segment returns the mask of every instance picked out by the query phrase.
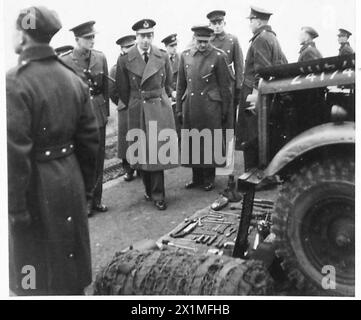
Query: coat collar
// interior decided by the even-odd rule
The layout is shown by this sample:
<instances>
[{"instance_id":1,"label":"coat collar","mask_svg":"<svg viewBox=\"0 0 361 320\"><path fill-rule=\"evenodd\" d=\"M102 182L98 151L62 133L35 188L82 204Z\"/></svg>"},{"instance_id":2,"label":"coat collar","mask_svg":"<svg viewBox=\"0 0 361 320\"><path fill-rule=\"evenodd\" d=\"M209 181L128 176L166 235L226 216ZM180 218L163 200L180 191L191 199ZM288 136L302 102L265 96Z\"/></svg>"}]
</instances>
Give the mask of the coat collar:
<instances>
[{"instance_id":1,"label":"coat collar","mask_svg":"<svg viewBox=\"0 0 361 320\"><path fill-rule=\"evenodd\" d=\"M302 46L299 53L301 53L309 47L315 47L315 42L313 41L309 41L307 42L302 44Z\"/></svg>"},{"instance_id":2,"label":"coat collar","mask_svg":"<svg viewBox=\"0 0 361 320\"><path fill-rule=\"evenodd\" d=\"M53 48L48 45L36 45L38 46L33 46L26 49L20 54L19 59L19 64L26 64L27 62L46 59L51 57L56 58L57 56Z\"/></svg>"},{"instance_id":3,"label":"coat collar","mask_svg":"<svg viewBox=\"0 0 361 320\"><path fill-rule=\"evenodd\" d=\"M269 25L265 25L263 26L262 26L254 32L254 36L250 39L250 42L252 42L263 32L270 32L274 34L275 35L277 34L273 31L271 26Z\"/></svg>"},{"instance_id":4,"label":"coat collar","mask_svg":"<svg viewBox=\"0 0 361 320\"><path fill-rule=\"evenodd\" d=\"M226 34L223 30L223 32L219 34L213 34L211 38L211 41L215 40L216 38L220 40L224 40L226 38Z\"/></svg>"},{"instance_id":5,"label":"coat collar","mask_svg":"<svg viewBox=\"0 0 361 320\"><path fill-rule=\"evenodd\" d=\"M206 51L202 52L198 51L198 49L194 45L190 50L190 54L193 56L195 56L197 53L204 56L208 56L214 49L214 48L211 44L208 49Z\"/></svg>"},{"instance_id":6,"label":"coat collar","mask_svg":"<svg viewBox=\"0 0 361 320\"><path fill-rule=\"evenodd\" d=\"M128 56L129 66L130 71L131 71L141 77L142 77L141 85L148 79L153 75L162 67L163 63L162 57L163 57L162 53L156 46L152 46L150 51L149 60L147 64L144 61L138 50L137 46L133 46L130 50L127 55Z\"/></svg>"}]
</instances>

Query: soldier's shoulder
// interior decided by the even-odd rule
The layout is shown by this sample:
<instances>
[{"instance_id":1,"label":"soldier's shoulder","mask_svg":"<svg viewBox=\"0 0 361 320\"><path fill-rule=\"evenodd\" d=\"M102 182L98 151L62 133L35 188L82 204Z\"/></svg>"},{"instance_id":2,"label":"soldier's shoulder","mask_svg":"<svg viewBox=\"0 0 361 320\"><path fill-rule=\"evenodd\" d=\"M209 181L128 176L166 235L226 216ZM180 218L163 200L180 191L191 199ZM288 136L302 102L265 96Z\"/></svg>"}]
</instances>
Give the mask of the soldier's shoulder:
<instances>
[{"instance_id":1,"label":"soldier's shoulder","mask_svg":"<svg viewBox=\"0 0 361 320\"><path fill-rule=\"evenodd\" d=\"M238 42L238 37L230 33L227 33L226 35L226 39L232 42Z\"/></svg>"},{"instance_id":2,"label":"soldier's shoulder","mask_svg":"<svg viewBox=\"0 0 361 320\"><path fill-rule=\"evenodd\" d=\"M223 57L227 57L227 55L223 50L213 46L213 54L217 56Z\"/></svg>"},{"instance_id":3,"label":"soldier's shoulder","mask_svg":"<svg viewBox=\"0 0 361 320\"><path fill-rule=\"evenodd\" d=\"M93 48L92 52L95 56L95 57L104 59L106 58L105 54L101 51L94 49Z\"/></svg>"}]
</instances>

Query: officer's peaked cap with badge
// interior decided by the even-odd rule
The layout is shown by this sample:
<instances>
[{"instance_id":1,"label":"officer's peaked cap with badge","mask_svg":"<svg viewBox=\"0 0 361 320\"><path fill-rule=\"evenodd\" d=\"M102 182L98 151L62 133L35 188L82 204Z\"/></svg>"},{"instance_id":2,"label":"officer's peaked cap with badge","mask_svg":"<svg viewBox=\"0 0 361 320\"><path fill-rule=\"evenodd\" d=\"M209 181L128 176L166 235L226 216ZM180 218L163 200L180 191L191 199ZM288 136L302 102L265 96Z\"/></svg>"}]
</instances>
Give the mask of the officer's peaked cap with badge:
<instances>
[{"instance_id":1,"label":"officer's peaked cap with badge","mask_svg":"<svg viewBox=\"0 0 361 320\"><path fill-rule=\"evenodd\" d=\"M172 34L164 38L161 42L164 43L165 46L173 45L177 44L177 34Z\"/></svg>"},{"instance_id":2,"label":"officer's peaked cap with badge","mask_svg":"<svg viewBox=\"0 0 361 320\"><path fill-rule=\"evenodd\" d=\"M94 28L94 26L96 22L94 21L88 21L70 29L69 31L71 31L74 33L75 37L81 37L79 38L91 36L96 34L97 33Z\"/></svg>"},{"instance_id":3,"label":"officer's peaked cap with badge","mask_svg":"<svg viewBox=\"0 0 361 320\"><path fill-rule=\"evenodd\" d=\"M154 20L150 19L143 19L137 22L132 26L132 30L137 32L138 33L150 33L154 32L154 27L156 24L156 22Z\"/></svg>"},{"instance_id":4,"label":"officer's peaked cap with badge","mask_svg":"<svg viewBox=\"0 0 361 320\"><path fill-rule=\"evenodd\" d=\"M120 38L116 41L116 44L122 47L129 47L134 45L135 44L136 36L134 35L127 35Z\"/></svg>"},{"instance_id":5,"label":"officer's peaked cap with badge","mask_svg":"<svg viewBox=\"0 0 361 320\"><path fill-rule=\"evenodd\" d=\"M36 40L44 42L50 42L51 38L63 27L56 12L47 8L43 6L33 6L26 9L21 10L17 19L16 24L17 28L23 31L29 35Z\"/></svg>"},{"instance_id":6,"label":"officer's peaked cap with badge","mask_svg":"<svg viewBox=\"0 0 361 320\"><path fill-rule=\"evenodd\" d=\"M319 35L317 31L314 28L307 26L303 27L302 28L301 30L302 30L309 34L313 40L314 39L317 38Z\"/></svg>"},{"instance_id":7,"label":"officer's peaked cap with badge","mask_svg":"<svg viewBox=\"0 0 361 320\"><path fill-rule=\"evenodd\" d=\"M349 37L353 34L351 32L345 29L341 28L340 27L338 36L344 36Z\"/></svg>"},{"instance_id":8,"label":"officer's peaked cap with badge","mask_svg":"<svg viewBox=\"0 0 361 320\"><path fill-rule=\"evenodd\" d=\"M219 21L224 20L225 15L226 17L226 12L223 10L215 10L207 14L207 18L212 22L213 21Z\"/></svg>"},{"instance_id":9,"label":"officer's peaked cap with badge","mask_svg":"<svg viewBox=\"0 0 361 320\"><path fill-rule=\"evenodd\" d=\"M206 25L196 25L198 26L194 26L190 29L194 32L194 35L195 39L203 41L205 41L209 40L214 32L215 31L208 26Z\"/></svg>"},{"instance_id":10,"label":"officer's peaked cap with badge","mask_svg":"<svg viewBox=\"0 0 361 320\"><path fill-rule=\"evenodd\" d=\"M250 19L254 19L269 20L271 15L273 15L274 14L265 9L253 6L250 6L251 10L250 15L246 18Z\"/></svg>"}]
</instances>

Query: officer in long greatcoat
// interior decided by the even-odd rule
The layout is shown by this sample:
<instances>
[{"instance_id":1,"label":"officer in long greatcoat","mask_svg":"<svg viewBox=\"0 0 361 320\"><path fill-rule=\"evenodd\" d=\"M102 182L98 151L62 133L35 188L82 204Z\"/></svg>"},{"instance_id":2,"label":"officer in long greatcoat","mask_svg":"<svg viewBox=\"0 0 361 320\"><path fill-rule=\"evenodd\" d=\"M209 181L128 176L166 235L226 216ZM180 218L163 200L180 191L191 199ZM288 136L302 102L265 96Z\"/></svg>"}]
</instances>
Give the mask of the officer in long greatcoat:
<instances>
[{"instance_id":1,"label":"officer in long greatcoat","mask_svg":"<svg viewBox=\"0 0 361 320\"><path fill-rule=\"evenodd\" d=\"M272 13L266 10L252 6L250 16L248 17L253 35L249 49L247 53L245 64L244 81L242 87L242 96L239 109L236 132L237 139L236 142L236 150L243 150L244 155L245 169L247 171L258 164L258 126L256 114L248 108L247 100L247 96L251 94L253 90L258 88L259 79L258 70L265 67L273 66L287 63L287 60L283 52L274 32L268 22Z\"/></svg>"},{"instance_id":2,"label":"officer in long greatcoat","mask_svg":"<svg viewBox=\"0 0 361 320\"><path fill-rule=\"evenodd\" d=\"M117 105L118 115L118 158L122 160L122 165L125 172L124 181L129 182L134 179L134 172L126 158L126 155L128 144L126 140L126 136L128 132L127 122L128 115L127 108L123 102L119 98L119 94L114 81L109 81L109 96L113 103ZM135 44L136 39L135 35L129 35L119 38L115 43L121 47L121 51L120 56L125 55ZM116 74L117 65L115 64L110 71L110 77L115 80Z\"/></svg>"},{"instance_id":3,"label":"officer in long greatcoat","mask_svg":"<svg viewBox=\"0 0 361 320\"><path fill-rule=\"evenodd\" d=\"M210 12L207 16L210 22L210 26L214 32L211 38L211 44L217 48L222 50L226 53L227 57L227 63L229 67L232 80L232 88L234 107L234 112L230 113L229 126L234 125L234 122L236 113L236 109L239 103L243 79L243 71L244 67L243 54L237 37L229 33L226 33L224 29L226 25L225 16L226 16L226 12L222 10L217 10Z\"/></svg>"},{"instance_id":4,"label":"officer in long greatcoat","mask_svg":"<svg viewBox=\"0 0 361 320\"><path fill-rule=\"evenodd\" d=\"M49 45L52 36L61 28L61 24L55 13L44 7L32 7L21 11L17 21L15 52L20 55L18 66L8 72L6 78L8 158L9 241L10 289L17 295L75 295L82 294L85 287L92 281L90 245L87 212L87 200L91 199L95 179L96 159L99 143L99 138L96 121L90 102L88 88L74 72L58 58L55 52ZM24 28L23 20L29 21L29 16L36 23L37 29Z\"/></svg>"},{"instance_id":5,"label":"officer in long greatcoat","mask_svg":"<svg viewBox=\"0 0 361 320\"><path fill-rule=\"evenodd\" d=\"M298 62L302 62L319 59L322 58L322 55L319 50L318 50L314 41L319 35L317 31L314 28L310 27L302 27L301 30L299 38L300 39L301 49L300 49Z\"/></svg>"},{"instance_id":6,"label":"officer in long greatcoat","mask_svg":"<svg viewBox=\"0 0 361 320\"><path fill-rule=\"evenodd\" d=\"M178 74L179 64L180 60L180 56L177 51L178 42L177 35L178 34L171 34L163 39L161 42L163 43L165 47L170 60L172 71L173 76L172 79L172 107L175 119L176 126L178 137L179 139L181 136L180 134L181 126L176 116L176 90Z\"/></svg>"},{"instance_id":7,"label":"officer in long greatcoat","mask_svg":"<svg viewBox=\"0 0 361 320\"><path fill-rule=\"evenodd\" d=\"M132 28L136 33L136 44L126 55L119 57L117 65L116 84L121 101L128 107L128 130L139 134L144 133L144 139L137 141L129 141L127 158L133 168L140 171L146 191L145 196L146 200L153 200L156 207L160 210L165 210L167 206L165 201L164 170L176 167L178 163L178 158L173 161L162 161L158 156L164 143L158 137L159 133L165 129L170 129L174 135L175 141L172 145L178 145L174 119L171 104L171 96L172 72L169 59L166 53L151 44L154 37L154 27L156 23L150 19L144 19L134 24ZM138 145L138 152L133 150Z\"/></svg>"},{"instance_id":8,"label":"officer in long greatcoat","mask_svg":"<svg viewBox=\"0 0 361 320\"><path fill-rule=\"evenodd\" d=\"M349 40L349 39L352 34L351 32L345 29L340 28L339 30L338 39L338 43L340 44L339 53L340 56L344 55L353 54L354 52L354 51L350 45Z\"/></svg>"},{"instance_id":9,"label":"officer in long greatcoat","mask_svg":"<svg viewBox=\"0 0 361 320\"><path fill-rule=\"evenodd\" d=\"M187 189L201 186L206 191L211 191L214 187L215 171L216 167L222 167L226 163L219 163L215 158L215 151L223 154L224 148L224 141L215 139L216 130L222 134L222 128L224 128L229 115L232 111L231 79L227 63L227 55L221 50L216 48L210 44L210 40L213 30L207 26L196 26L192 28L195 39L195 46L184 51L181 56L180 63L177 87L177 113L178 117L182 123L182 129L189 130L196 130L201 133L205 128L210 134L211 140L209 145L202 139L198 150L199 157L193 158L192 144L195 141L182 130L182 165L192 168L193 174L192 181L186 184Z\"/></svg>"},{"instance_id":10,"label":"officer in long greatcoat","mask_svg":"<svg viewBox=\"0 0 361 320\"><path fill-rule=\"evenodd\" d=\"M94 28L95 21L88 21L69 30L74 33L75 37L76 45L75 49L68 54L62 56L63 61L73 68L89 87L93 109L96 116L100 135L100 144L97 162L97 176L96 183L94 187L94 195L92 203L89 206L89 216L93 210L100 212L105 212L109 209L102 202L102 195L103 175L105 151L106 125L108 121L109 111L109 103L108 80L108 67L105 55L101 52L94 49L94 40L96 32Z\"/></svg>"}]
</instances>

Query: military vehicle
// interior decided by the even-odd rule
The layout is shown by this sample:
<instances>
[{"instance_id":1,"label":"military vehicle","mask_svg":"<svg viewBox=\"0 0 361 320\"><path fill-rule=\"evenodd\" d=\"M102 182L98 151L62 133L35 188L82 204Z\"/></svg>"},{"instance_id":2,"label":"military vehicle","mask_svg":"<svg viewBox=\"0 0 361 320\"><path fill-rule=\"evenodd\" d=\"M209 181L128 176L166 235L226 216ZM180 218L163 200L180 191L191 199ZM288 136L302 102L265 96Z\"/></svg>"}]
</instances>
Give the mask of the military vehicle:
<instances>
[{"instance_id":1,"label":"military vehicle","mask_svg":"<svg viewBox=\"0 0 361 320\"><path fill-rule=\"evenodd\" d=\"M249 229L252 213L255 187L263 181L277 176L282 182L282 188L278 195L267 234L272 236L276 255L289 279L299 288L310 294L323 295L354 295L355 276L355 87L355 54L321 59L308 62L283 65L259 70L261 79L255 104L250 107L258 116L258 165L238 178L238 188L244 195L242 214L233 256L246 258L249 253Z\"/></svg>"}]
</instances>

